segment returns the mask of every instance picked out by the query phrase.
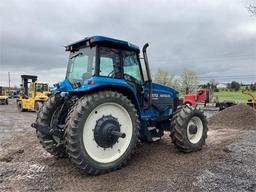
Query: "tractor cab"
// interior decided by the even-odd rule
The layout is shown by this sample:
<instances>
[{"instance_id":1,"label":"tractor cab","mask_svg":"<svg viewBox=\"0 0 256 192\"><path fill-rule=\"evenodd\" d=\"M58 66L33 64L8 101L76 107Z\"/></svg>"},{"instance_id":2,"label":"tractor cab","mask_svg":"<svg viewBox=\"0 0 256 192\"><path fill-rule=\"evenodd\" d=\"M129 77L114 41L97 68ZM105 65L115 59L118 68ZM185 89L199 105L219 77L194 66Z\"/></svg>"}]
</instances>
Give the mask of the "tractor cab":
<instances>
[{"instance_id":1,"label":"tractor cab","mask_svg":"<svg viewBox=\"0 0 256 192\"><path fill-rule=\"evenodd\" d=\"M115 43L107 44L103 41L96 42L99 37L95 38L95 43L91 43L90 46L86 45L88 43L86 40L83 45L76 44L68 46L66 50L70 50L70 54L68 68L66 76L66 80L72 85L73 91L80 90L79 88L84 88L87 84L89 89L91 87L90 85L100 85L104 86L103 82L111 82L115 83L115 79L117 83L123 81L126 85L131 87L133 91L138 92L142 92L143 79L141 65L140 67L139 54L138 56L139 51L136 47L122 46L117 46ZM92 39L88 42L93 42L93 37Z\"/></svg>"}]
</instances>

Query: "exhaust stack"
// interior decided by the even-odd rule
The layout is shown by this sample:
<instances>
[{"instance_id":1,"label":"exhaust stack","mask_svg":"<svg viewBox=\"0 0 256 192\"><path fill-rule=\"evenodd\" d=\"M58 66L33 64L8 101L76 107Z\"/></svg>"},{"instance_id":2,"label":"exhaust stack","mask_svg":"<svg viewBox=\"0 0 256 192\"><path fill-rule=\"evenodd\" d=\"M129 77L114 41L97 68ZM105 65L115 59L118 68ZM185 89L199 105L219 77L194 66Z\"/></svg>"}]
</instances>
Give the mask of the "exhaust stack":
<instances>
[{"instance_id":1,"label":"exhaust stack","mask_svg":"<svg viewBox=\"0 0 256 192\"><path fill-rule=\"evenodd\" d=\"M148 59L147 55L146 50L149 45L147 42L143 47L142 51L143 53L144 60L147 74L148 80L148 108L150 108L152 104L152 80L150 71L149 66Z\"/></svg>"}]
</instances>

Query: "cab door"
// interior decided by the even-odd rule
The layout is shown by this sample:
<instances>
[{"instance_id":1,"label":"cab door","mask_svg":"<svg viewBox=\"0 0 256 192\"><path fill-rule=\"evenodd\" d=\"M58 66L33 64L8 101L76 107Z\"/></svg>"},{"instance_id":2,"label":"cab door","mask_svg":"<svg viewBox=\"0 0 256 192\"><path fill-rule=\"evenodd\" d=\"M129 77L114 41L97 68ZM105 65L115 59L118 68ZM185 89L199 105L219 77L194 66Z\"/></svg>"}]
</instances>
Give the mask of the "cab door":
<instances>
[{"instance_id":1,"label":"cab door","mask_svg":"<svg viewBox=\"0 0 256 192\"><path fill-rule=\"evenodd\" d=\"M133 51L128 51L124 50L123 52L122 50L122 59L123 73L123 77L125 81L126 81L133 87L138 99L141 106L142 108L143 104L143 97L144 99L143 92L143 86L144 80L143 82L142 72L140 64L139 57L137 53Z\"/></svg>"}]
</instances>

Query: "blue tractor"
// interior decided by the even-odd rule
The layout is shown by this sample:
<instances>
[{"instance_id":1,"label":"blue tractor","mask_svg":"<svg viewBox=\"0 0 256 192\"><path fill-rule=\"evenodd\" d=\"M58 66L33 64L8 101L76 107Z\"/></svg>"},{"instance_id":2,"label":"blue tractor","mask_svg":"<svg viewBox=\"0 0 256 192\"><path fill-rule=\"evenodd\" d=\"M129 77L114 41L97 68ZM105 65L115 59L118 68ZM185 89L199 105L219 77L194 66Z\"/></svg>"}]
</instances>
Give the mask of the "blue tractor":
<instances>
[{"instance_id":1,"label":"blue tractor","mask_svg":"<svg viewBox=\"0 0 256 192\"><path fill-rule=\"evenodd\" d=\"M52 95L39 111L36 121L32 125L36 130L38 138L43 147L50 153L57 157L68 157L78 168L91 175L97 175L120 169L126 165L135 151L138 143L143 141L152 142L160 140L165 131L169 132L175 147L181 152L191 152L200 150L205 143L208 129L206 119L202 112L189 106L179 106L178 93L175 89L152 82L146 51L149 44L145 44L142 50L144 65L140 62L140 48L128 42L101 36L92 36L66 46L66 51L70 52L67 71L65 80L55 85Z\"/></svg>"}]
</instances>

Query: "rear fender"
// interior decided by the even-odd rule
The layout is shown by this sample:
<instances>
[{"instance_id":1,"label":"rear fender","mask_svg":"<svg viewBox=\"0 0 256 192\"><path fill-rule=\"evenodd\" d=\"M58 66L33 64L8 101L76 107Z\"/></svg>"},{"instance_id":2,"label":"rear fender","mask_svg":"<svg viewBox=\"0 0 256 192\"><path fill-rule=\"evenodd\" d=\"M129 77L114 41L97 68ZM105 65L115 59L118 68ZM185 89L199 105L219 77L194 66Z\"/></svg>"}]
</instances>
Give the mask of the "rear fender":
<instances>
[{"instance_id":1,"label":"rear fender","mask_svg":"<svg viewBox=\"0 0 256 192\"><path fill-rule=\"evenodd\" d=\"M141 108L135 92L133 88L124 80L104 77L93 77L89 79L84 81L83 85L77 88L72 87L71 83L67 80L62 81L64 82L59 83L59 88L55 87L55 88L51 90L54 92L68 92L73 95L78 95L83 96L81 95L89 94L96 91L109 90L111 90L119 92L123 94L129 98L135 106L137 110L139 115L140 115Z\"/></svg>"}]
</instances>

